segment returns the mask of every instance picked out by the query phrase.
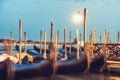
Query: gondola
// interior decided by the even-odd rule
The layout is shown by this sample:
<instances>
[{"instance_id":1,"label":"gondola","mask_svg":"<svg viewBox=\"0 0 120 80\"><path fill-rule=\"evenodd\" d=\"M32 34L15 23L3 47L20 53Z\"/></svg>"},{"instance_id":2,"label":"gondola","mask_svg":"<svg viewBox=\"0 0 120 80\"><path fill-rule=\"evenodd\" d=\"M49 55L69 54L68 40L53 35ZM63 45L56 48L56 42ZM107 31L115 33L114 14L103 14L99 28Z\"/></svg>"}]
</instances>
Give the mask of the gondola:
<instances>
[{"instance_id":1,"label":"gondola","mask_svg":"<svg viewBox=\"0 0 120 80\"><path fill-rule=\"evenodd\" d=\"M63 61L57 61L56 67L57 69L56 73L59 74L66 74L79 73L83 72L87 69L88 65L88 60L86 56L84 55L81 59L77 60L75 59ZM97 69L103 66L104 62L104 59L102 55L99 55L97 56L91 60L90 65L90 70Z\"/></svg>"},{"instance_id":2,"label":"gondola","mask_svg":"<svg viewBox=\"0 0 120 80\"><path fill-rule=\"evenodd\" d=\"M104 58L103 54L100 54L96 56L90 60L89 51L89 47L90 49L89 44L85 43L87 44L85 44L86 46L84 54L79 58L81 59L76 60L78 59L74 59L76 58L75 56L73 59L69 59L65 61L58 61L57 64L57 72L55 73L60 74L73 74L76 73L74 74L79 73L89 70L92 70L90 71L101 68L104 64Z\"/></svg>"},{"instance_id":3,"label":"gondola","mask_svg":"<svg viewBox=\"0 0 120 80\"><path fill-rule=\"evenodd\" d=\"M42 57L43 53L40 53L33 49L27 49L26 52L28 54L35 57ZM16 50L20 51L19 50L19 46L17 45L16 45ZM24 48L22 48L22 52L24 52ZM48 57L50 56L48 55L47 55ZM49 53L50 53L50 52L49 51Z\"/></svg>"},{"instance_id":4,"label":"gondola","mask_svg":"<svg viewBox=\"0 0 120 80\"><path fill-rule=\"evenodd\" d=\"M68 74L79 73L84 72L87 68L87 58L83 57L85 58L83 58L79 60L75 60L77 59L73 60L59 61L57 64L57 72L55 73L60 74Z\"/></svg>"},{"instance_id":5,"label":"gondola","mask_svg":"<svg viewBox=\"0 0 120 80\"><path fill-rule=\"evenodd\" d=\"M38 47L34 45L33 48L35 51L40 52L40 48L38 48ZM50 53L50 50L48 49L46 49L46 53ZM42 53L44 53L44 49L42 49Z\"/></svg>"},{"instance_id":6,"label":"gondola","mask_svg":"<svg viewBox=\"0 0 120 80\"><path fill-rule=\"evenodd\" d=\"M64 58L64 52L66 52L62 49L64 48L62 48L58 49L58 52L56 53L58 56L58 60L60 60L63 56ZM76 55L77 49L76 52L71 53L73 54L69 54L69 50L67 50L67 55L69 60L70 60L77 57ZM34 44L34 50L38 52L41 50L36 46ZM50 50L48 49L46 49L47 56L49 56ZM42 51L44 52L43 48ZM74 49L75 49L75 48L74 47Z\"/></svg>"},{"instance_id":7,"label":"gondola","mask_svg":"<svg viewBox=\"0 0 120 80\"><path fill-rule=\"evenodd\" d=\"M3 62L0 63L0 78L3 78L1 79L6 80L6 78L8 78L12 76L12 78L16 78L15 79L15 80L22 79L27 79L40 76L51 76L53 73L55 68L56 70L56 74L70 74L83 73L88 67L88 60L86 56L83 56L81 59L77 60L73 60L59 61L55 62L48 60L42 60L42 61L38 63L22 64L14 64L8 59ZM93 59L92 60L90 63L90 70L97 69L103 66L104 62L104 59L102 55L100 56L98 56ZM54 62L55 63L56 64L54 69L53 67ZM14 79L10 79L13 80L14 80Z\"/></svg>"},{"instance_id":8,"label":"gondola","mask_svg":"<svg viewBox=\"0 0 120 80\"><path fill-rule=\"evenodd\" d=\"M0 56L0 62L2 62L6 60L8 58L14 63L16 64L18 61L19 60L15 57L5 53L2 53Z\"/></svg>"},{"instance_id":9,"label":"gondola","mask_svg":"<svg viewBox=\"0 0 120 80\"><path fill-rule=\"evenodd\" d=\"M35 60L37 60L34 62L38 62L42 60L43 58L44 60L43 55L45 53L42 53L42 54L33 49L34 50L27 50L27 53L33 56L35 56L34 59ZM59 60L64 56L58 52L56 52L57 56L57 60ZM50 51L48 54L46 51L46 59L50 59Z\"/></svg>"},{"instance_id":10,"label":"gondola","mask_svg":"<svg viewBox=\"0 0 120 80\"><path fill-rule=\"evenodd\" d=\"M83 61L80 60L76 60L76 53L74 54L73 52L72 54L67 54L68 58L66 61L58 61L58 66L66 66L67 65L68 66L72 65L73 64L75 63L75 64L80 62L83 62L84 61L85 62L85 57ZM104 64L104 59L102 54L97 56L91 60L90 69L92 72L94 69L99 69ZM83 55L81 56L82 59ZM68 63L69 65L67 65ZM69 69L68 67L67 69ZM77 62L75 63L75 62ZM72 69L74 69L72 68ZM35 47L35 46L34 46ZM83 63L82 63L83 64ZM65 64L65 65L64 65ZM76 66L77 66L77 65ZM80 65L79 65L80 66ZM84 70L84 69L83 70Z\"/></svg>"},{"instance_id":11,"label":"gondola","mask_svg":"<svg viewBox=\"0 0 120 80\"><path fill-rule=\"evenodd\" d=\"M40 52L40 48L34 45L33 48L35 51ZM71 52L75 52L73 53L77 52L77 48L73 47L71 47ZM60 49L59 50L60 53L64 53L64 49L63 51L64 47ZM70 47L66 47L67 52L69 52L70 51ZM46 53L50 53L50 50L48 49L46 49ZM81 47L81 51L84 51L84 49L85 48ZM44 53L44 49L42 49L42 53ZM80 51L80 50L79 49L79 51Z\"/></svg>"},{"instance_id":12,"label":"gondola","mask_svg":"<svg viewBox=\"0 0 120 80\"><path fill-rule=\"evenodd\" d=\"M25 55L29 55L32 56L32 59L34 59L32 60L32 63L37 63L40 62L41 60L44 60L44 58L42 57L42 54L39 53L35 51L33 49L31 49L30 50L28 49L26 51ZM18 45L16 45L16 50L19 51L19 46ZM23 47L21 51L22 51L22 55L25 52ZM28 63L29 61L21 61L25 63ZM28 53L26 54L26 53ZM30 62L31 62L31 61Z\"/></svg>"},{"instance_id":13,"label":"gondola","mask_svg":"<svg viewBox=\"0 0 120 80\"><path fill-rule=\"evenodd\" d=\"M60 61L57 63L57 73L60 74L71 74L84 72L87 68L88 64L88 61L86 57L84 57L79 60L74 59L74 60ZM101 56L97 56L91 60L90 65L90 71L91 71L101 68L104 64L104 58L101 54Z\"/></svg>"},{"instance_id":14,"label":"gondola","mask_svg":"<svg viewBox=\"0 0 120 80\"><path fill-rule=\"evenodd\" d=\"M73 73L77 73L80 72L80 73L84 71L85 69L86 71L87 65L87 58L85 57L81 58L83 59L77 60L76 59L72 60L61 61L57 61L56 68L56 73L59 74L65 74L69 73L69 74ZM75 56L75 58L76 58L76 57Z\"/></svg>"},{"instance_id":15,"label":"gondola","mask_svg":"<svg viewBox=\"0 0 120 80\"><path fill-rule=\"evenodd\" d=\"M43 53L41 54L35 50L33 49L34 50L29 49L31 50L28 49L26 50L27 54L28 54L32 56L34 56L34 62L38 62L44 59L43 57ZM62 60L60 59L64 57L64 53L57 52L56 55L57 53L57 60ZM73 54L69 55L68 53L67 57L68 55L68 60L72 60L72 59L76 58L76 54ZM50 57L50 52L48 53L46 52L47 59L51 58ZM19 52L19 46L16 46L16 48ZM22 48L22 52L24 52L24 48ZM34 48L35 46L38 50L38 47L34 45Z\"/></svg>"},{"instance_id":16,"label":"gondola","mask_svg":"<svg viewBox=\"0 0 120 80\"><path fill-rule=\"evenodd\" d=\"M104 62L104 57L101 53L100 55L95 56L95 58L93 58L90 64L90 71L99 71L102 66L103 68Z\"/></svg>"},{"instance_id":17,"label":"gondola","mask_svg":"<svg viewBox=\"0 0 120 80\"><path fill-rule=\"evenodd\" d=\"M27 54L25 55L29 55L33 57L33 60L31 60L35 63L40 62L42 60L44 60L43 55L39 53L32 49L27 49L26 52ZM16 45L16 50L20 51L19 50L19 46L17 45ZM22 53L24 53L24 48L22 48Z\"/></svg>"},{"instance_id":18,"label":"gondola","mask_svg":"<svg viewBox=\"0 0 120 80\"><path fill-rule=\"evenodd\" d=\"M25 79L25 78L27 79L39 76L39 77L42 76L50 76L52 75L54 70L53 69L53 62L51 61L46 60L42 60L41 62L34 64L36 63L32 64L13 64L10 60L6 60L0 64L2 67L0 68L0 72L4 72L4 74L0 74L0 76L3 80L7 80L5 79L8 78L12 76L12 78L15 78L15 80L21 79ZM65 74L70 73L68 74L82 72L87 68L87 62L86 58L82 59L73 61L59 62L57 62L56 67L57 70L56 71L57 74L63 74L63 73Z\"/></svg>"},{"instance_id":19,"label":"gondola","mask_svg":"<svg viewBox=\"0 0 120 80\"><path fill-rule=\"evenodd\" d=\"M48 77L52 76L53 72L53 70L52 61L44 60L38 63L30 64L13 64L9 59L8 57L8 59L4 60L6 61L0 62L0 79L5 80L14 80L29 79L35 77L39 77L37 76L41 77L40 76L44 77Z\"/></svg>"}]
</instances>

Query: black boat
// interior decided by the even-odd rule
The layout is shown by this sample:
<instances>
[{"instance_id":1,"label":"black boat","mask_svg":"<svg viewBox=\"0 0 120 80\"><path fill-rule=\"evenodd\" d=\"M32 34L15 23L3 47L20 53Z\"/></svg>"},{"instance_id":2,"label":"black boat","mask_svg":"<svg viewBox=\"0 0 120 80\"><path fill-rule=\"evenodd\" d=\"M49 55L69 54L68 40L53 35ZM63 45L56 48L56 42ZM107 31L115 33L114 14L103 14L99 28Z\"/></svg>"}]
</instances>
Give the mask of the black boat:
<instances>
[{"instance_id":1,"label":"black boat","mask_svg":"<svg viewBox=\"0 0 120 80\"><path fill-rule=\"evenodd\" d=\"M103 55L99 55L92 59L90 63L89 64L88 57L85 53L83 57L82 57L78 60L73 59L73 60L60 61L56 61L57 65L56 63L56 73L59 74L68 74L79 73L83 72L89 68L91 70L98 69L103 66L104 62L104 58Z\"/></svg>"},{"instance_id":2,"label":"black boat","mask_svg":"<svg viewBox=\"0 0 120 80\"><path fill-rule=\"evenodd\" d=\"M83 55L85 54L82 55L80 60L76 60L76 56L77 58L76 53L71 53L73 54L67 54L68 58L66 61L59 61L57 62L57 66L58 70L61 69L62 69L62 67L65 69L61 70L60 71L61 74L63 70L63 73L65 71L69 71L70 70L71 72L71 69L76 72L77 70L81 71L83 70L84 72L84 68L85 69L87 65L84 64L87 64L87 57L86 59ZM90 63L90 70L92 71L98 69L104 65L104 58L102 54L98 54L100 55L94 56L96 57L92 59ZM33 46L36 47L38 50L38 47L37 46ZM73 52L75 50L76 51L74 47ZM78 69L81 67L81 70ZM60 51L65 52L63 50ZM74 70L74 66L75 68L76 70ZM58 72L59 74L59 71Z\"/></svg>"},{"instance_id":3,"label":"black boat","mask_svg":"<svg viewBox=\"0 0 120 80\"><path fill-rule=\"evenodd\" d=\"M35 51L40 52L40 48L38 48L38 47L34 45L33 48ZM50 50L48 49L46 49L46 53L50 53ZM41 54L45 53L44 52L44 49L42 49L42 53Z\"/></svg>"},{"instance_id":4,"label":"black boat","mask_svg":"<svg viewBox=\"0 0 120 80\"><path fill-rule=\"evenodd\" d=\"M87 68L87 58L83 57L85 58L83 58L79 60L75 60L77 59L73 60L59 61L57 64L57 72L55 73L60 74L68 74L79 73L84 72Z\"/></svg>"},{"instance_id":5,"label":"black boat","mask_svg":"<svg viewBox=\"0 0 120 80\"><path fill-rule=\"evenodd\" d=\"M96 57L92 59L90 65L90 71L99 71L102 66L103 68L104 62L104 57L101 53L101 55L94 56Z\"/></svg>"},{"instance_id":6,"label":"black boat","mask_svg":"<svg viewBox=\"0 0 120 80\"><path fill-rule=\"evenodd\" d=\"M23 79L27 79L40 76L51 76L56 70L56 74L70 74L83 73L86 69L87 71L88 66L89 66L88 62L88 58L84 56L81 59L77 60L71 60L61 61L55 62L52 60L42 60L42 61L38 63L20 64L14 64L8 59L3 62L0 63L0 78L2 78L2 80L7 80L5 79L10 78L9 80L13 80L16 79L14 80ZM104 59L102 55L100 56L98 56L93 59L92 60L90 63L90 70L98 69L98 68L102 67L104 63ZM54 68L53 66L54 64Z\"/></svg>"},{"instance_id":7,"label":"black boat","mask_svg":"<svg viewBox=\"0 0 120 80\"><path fill-rule=\"evenodd\" d=\"M4 60L6 61L0 63L0 79L5 80L14 80L29 79L34 77L43 76L41 77L45 76L43 77L48 77L52 76L54 70L53 69L53 65L52 67L53 61L44 60L38 63L30 64L14 64L8 59Z\"/></svg>"},{"instance_id":8,"label":"black boat","mask_svg":"<svg viewBox=\"0 0 120 80\"><path fill-rule=\"evenodd\" d=\"M36 49L39 49L38 51L34 49L28 49L26 51L26 53L30 55L33 56L33 63L39 63L41 60L44 60L43 55L44 53L39 53L39 51L40 49L38 47L34 45L34 48L36 47ZM50 59L50 51L48 49L46 49L48 51L46 52L46 59ZM60 54L60 53L56 53L57 54L57 60L60 60L63 57L63 54ZM16 45L16 50L19 51L19 46L18 45ZM22 48L22 52L24 52L24 48ZM27 62L24 62L24 63L27 63ZM42 50L44 50L43 48ZM23 62L23 61L22 61Z\"/></svg>"},{"instance_id":9,"label":"black boat","mask_svg":"<svg viewBox=\"0 0 120 80\"><path fill-rule=\"evenodd\" d=\"M77 52L77 48L76 48L72 46L71 49L71 53L72 52L76 53ZM34 45L33 48L35 51L40 52L40 48ZM64 48L63 46L60 50L59 48L59 51L60 53L64 53ZM70 47L66 47L67 52L69 52L70 51ZM79 50L79 53L81 48L81 51L84 51L84 48L82 46ZM48 49L46 49L46 53L50 53L50 50ZM42 53L44 53L44 49L42 49Z\"/></svg>"},{"instance_id":10,"label":"black boat","mask_svg":"<svg viewBox=\"0 0 120 80\"><path fill-rule=\"evenodd\" d=\"M88 61L86 57L84 57L79 60L75 60L74 58L74 60L60 61L57 63L57 72L55 73L62 74L71 74L85 72L83 71L87 70L88 66L89 66ZM89 67L90 71L91 71L101 68L104 64L104 58L101 54L101 56L97 56L91 60L90 65L90 69Z\"/></svg>"},{"instance_id":11,"label":"black boat","mask_svg":"<svg viewBox=\"0 0 120 80\"><path fill-rule=\"evenodd\" d=\"M58 60L59 60L64 57L64 53L66 52L62 48L59 49L58 52L56 53L58 57ZM68 60L70 60L77 57L76 54L77 50L76 50L76 52L75 51L72 54L69 54L69 51L67 51ZM37 46L34 45L34 49L35 51L40 52L40 48L37 47ZM46 54L47 54L47 56L49 57L50 50L49 49L46 49ZM44 52L44 49L42 49L42 52ZM68 46L67 48L69 48ZM73 48L76 49L76 48ZM43 54L43 53L42 54Z\"/></svg>"}]
</instances>

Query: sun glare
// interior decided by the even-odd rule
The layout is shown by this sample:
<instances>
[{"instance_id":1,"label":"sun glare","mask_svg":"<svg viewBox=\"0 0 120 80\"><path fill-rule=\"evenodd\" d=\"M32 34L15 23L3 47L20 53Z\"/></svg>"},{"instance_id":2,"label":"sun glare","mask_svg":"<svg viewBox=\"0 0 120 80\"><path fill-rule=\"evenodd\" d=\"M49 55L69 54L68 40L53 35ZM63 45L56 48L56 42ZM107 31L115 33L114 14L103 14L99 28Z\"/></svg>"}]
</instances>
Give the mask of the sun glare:
<instances>
[{"instance_id":1,"label":"sun glare","mask_svg":"<svg viewBox=\"0 0 120 80\"><path fill-rule=\"evenodd\" d=\"M82 15L79 11L73 15L73 21L78 24L82 21L82 17L84 17Z\"/></svg>"}]
</instances>

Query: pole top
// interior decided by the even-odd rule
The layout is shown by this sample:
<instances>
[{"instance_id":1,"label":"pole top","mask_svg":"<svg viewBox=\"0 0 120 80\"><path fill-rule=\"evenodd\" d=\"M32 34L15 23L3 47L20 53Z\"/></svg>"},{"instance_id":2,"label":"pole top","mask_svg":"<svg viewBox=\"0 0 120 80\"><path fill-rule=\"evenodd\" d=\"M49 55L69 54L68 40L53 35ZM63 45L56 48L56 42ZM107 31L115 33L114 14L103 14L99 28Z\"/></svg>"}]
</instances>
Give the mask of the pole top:
<instances>
[{"instance_id":1,"label":"pole top","mask_svg":"<svg viewBox=\"0 0 120 80\"><path fill-rule=\"evenodd\" d=\"M55 23L51 22L51 26L54 26L54 24Z\"/></svg>"},{"instance_id":2,"label":"pole top","mask_svg":"<svg viewBox=\"0 0 120 80\"><path fill-rule=\"evenodd\" d=\"M63 28L66 29L66 27Z\"/></svg>"},{"instance_id":3,"label":"pole top","mask_svg":"<svg viewBox=\"0 0 120 80\"><path fill-rule=\"evenodd\" d=\"M19 21L22 21L22 19L19 19Z\"/></svg>"},{"instance_id":4,"label":"pole top","mask_svg":"<svg viewBox=\"0 0 120 80\"><path fill-rule=\"evenodd\" d=\"M85 13L87 10L85 7L84 9Z\"/></svg>"}]
</instances>

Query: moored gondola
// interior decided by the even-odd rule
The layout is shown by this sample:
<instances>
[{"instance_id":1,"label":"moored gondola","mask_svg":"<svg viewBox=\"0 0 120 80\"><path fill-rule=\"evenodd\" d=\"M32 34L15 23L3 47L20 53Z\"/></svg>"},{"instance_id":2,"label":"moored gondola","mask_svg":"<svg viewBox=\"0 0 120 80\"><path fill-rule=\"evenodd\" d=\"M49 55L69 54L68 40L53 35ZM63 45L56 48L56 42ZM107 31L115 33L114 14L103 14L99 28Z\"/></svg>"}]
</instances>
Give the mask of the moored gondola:
<instances>
[{"instance_id":1,"label":"moored gondola","mask_svg":"<svg viewBox=\"0 0 120 80\"><path fill-rule=\"evenodd\" d=\"M84 72L87 68L87 58L83 57L85 58L78 60L73 60L59 61L57 64L57 74L67 74L80 73Z\"/></svg>"},{"instance_id":2,"label":"moored gondola","mask_svg":"<svg viewBox=\"0 0 120 80\"><path fill-rule=\"evenodd\" d=\"M42 61L38 63L22 64L13 64L10 60L6 60L0 64L1 65L0 70L0 71L4 73L2 74L0 74L1 77L6 80L6 76L8 78L13 78L10 80L16 79L16 80L20 79L24 79L27 78L27 79L39 76L51 76L51 75L56 73L57 74L71 74L82 73L88 69L89 68L90 70L97 69L103 66L104 62L104 59L102 55L99 55L92 59L90 63L89 64L88 56L84 54L84 56L78 60L77 59L62 61L56 61L54 51L55 48L53 47L52 49L54 50L50 52L53 52L51 56L52 56L50 60L42 60ZM90 65L90 69L89 67Z\"/></svg>"},{"instance_id":3,"label":"moored gondola","mask_svg":"<svg viewBox=\"0 0 120 80\"><path fill-rule=\"evenodd\" d=\"M49 60L51 61L45 60L44 60L38 63L30 64L13 64L9 58L8 59L4 60L6 61L0 62L0 78L3 80L14 80L29 79L35 77L39 77L37 76L41 77L40 76L44 77L48 77L52 76L54 69L53 71L53 67L52 64L53 66L53 61Z\"/></svg>"},{"instance_id":4,"label":"moored gondola","mask_svg":"<svg viewBox=\"0 0 120 80\"><path fill-rule=\"evenodd\" d=\"M74 59L74 60L59 61L58 60L57 67L57 73L60 74L68 74L79 73L84 72L87 68L89 66L88 61L86 57L84 57L79 60ZM101 56L97 56L91 60L90 65L90 66L89 70L92 71L100 69L104 64L104 58L101 54Z\"/></svg>"},{"instance_id":5,"label":"moored gondola","mask_svg":"<svg viewBox=\"0 0 120 80\"><path fill-rule=\"evenodd\" d=\"M57 68L57 73L60 74L68 74L79 73L90 70L90 71L101 68L104 64L104 56L101 54L96 56L90 60L90 56L89 53L90 55L89 51L90 47L88 43L86 43L85 46L85 50L84 54L81 58L77 60L73 59L73 60L62 61L58 61Z\"/></svg>"},{"instance_id":6,"label":"moored gondola","mask_svg":"<svg viewBox=\"0 0 120 80\"><path fill-rule=\"evenodd\" d=\"M39 76L40 78L40 76L45 77L50 77L52 75L53 71L52 62L51 61L43 60L41 62L32 64L28 64L18 65L20 64L15 65L14 69L15 75L14 75L16 80L17 79L23 78L23 79L27 78L31 78Z\"/></svg>"},{"instance_id":7,"label":"moored gondola","mask_svg":"<svg viewBox=\"0 0 120 80\"><path fill-rule=\"evenodd\" d=\"M95 56L95 58L93 58L90 64L90 71L99 71L102 66L103 68L104 62L104 56L102 55L99 55Z\"/></svg>"},{"instance_id":8,"label":"moored gondola","mask_svg":"<svg viewBox=\"0 0 120 80\"><path fill-rule=\"evenodd\" d=\"M34 45L33 48L35 51L40 52L40 48L38 48L38 47ZM50 53L50 50L48 49L46 49L46 53ZM44 53L44 49L42 49L42 53L40 54Z\"/></svg>"}]
</instances>

